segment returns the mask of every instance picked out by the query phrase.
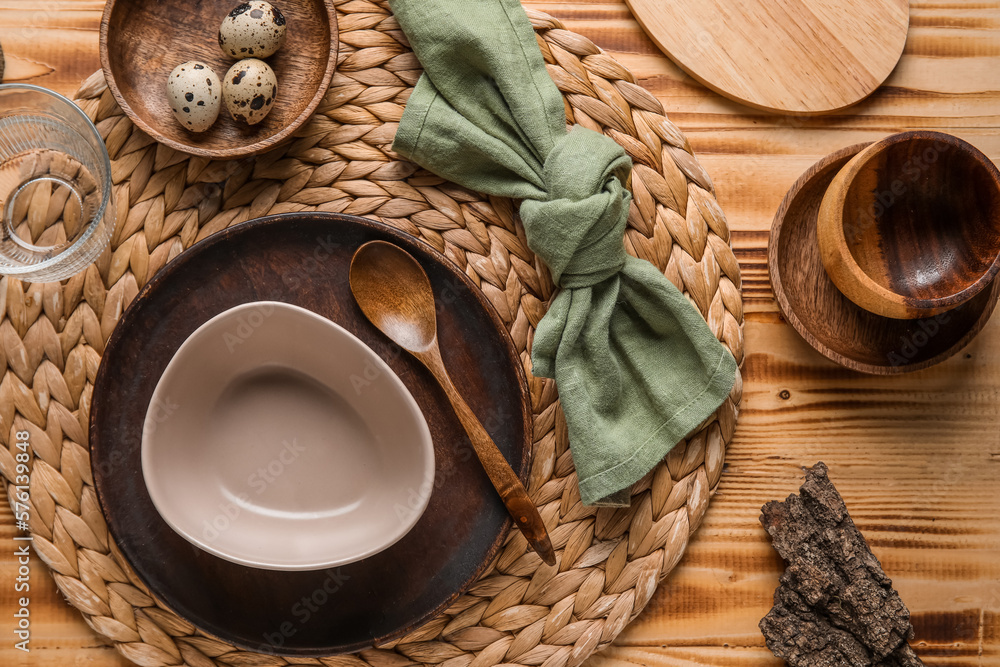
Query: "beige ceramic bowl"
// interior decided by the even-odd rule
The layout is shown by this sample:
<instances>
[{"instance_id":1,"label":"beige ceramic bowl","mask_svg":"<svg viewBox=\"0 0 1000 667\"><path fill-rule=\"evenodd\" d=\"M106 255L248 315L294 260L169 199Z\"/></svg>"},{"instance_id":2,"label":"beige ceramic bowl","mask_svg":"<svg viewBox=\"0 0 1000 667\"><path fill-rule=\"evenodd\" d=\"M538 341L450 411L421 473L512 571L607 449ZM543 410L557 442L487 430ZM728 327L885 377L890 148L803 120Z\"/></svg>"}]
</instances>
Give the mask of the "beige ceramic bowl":
<instances>
[{"instance_id":1,"label":"beige ceramic bowl","mask_svg":"<svg viewBox=\"0 0 1000 667\"><path fill-rule=\"evenodd\" d=\"M141 455L143 475L151 500L166 522L188 541L221 558L252 567L280 570L320 569L357 561L383 550L402 538L418 522L433 489L434 457L430 431L414 399L393 371L361 341L328 319L296 306L275 302L247 303L219 314L197 329L178 349L155 388L143 429Z\"/></svg>"}]
</instances>

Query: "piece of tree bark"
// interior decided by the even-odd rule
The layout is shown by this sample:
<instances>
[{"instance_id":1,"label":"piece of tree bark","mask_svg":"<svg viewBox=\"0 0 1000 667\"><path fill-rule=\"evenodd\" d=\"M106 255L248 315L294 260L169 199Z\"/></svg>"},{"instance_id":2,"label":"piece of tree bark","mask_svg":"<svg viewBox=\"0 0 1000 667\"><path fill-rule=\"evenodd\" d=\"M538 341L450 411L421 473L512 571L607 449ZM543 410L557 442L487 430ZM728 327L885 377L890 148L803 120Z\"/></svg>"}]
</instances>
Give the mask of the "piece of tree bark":
<instances>
[{"instance_id":1,"label":"piece of tree bark","mask_svg":"<svg viewBox=\"0 0 1000 667\"><path fill-rule=\"evenodd\" d=\"M792 494L784 502L772 501L763 506L760 521L771 537L773 545L788 565L774 596L774 607L759 623L768 648L792 667L919 667L923 664L906 643L913 633L909 612L849 515L843 500L829 479L827 467L821 462L808 470L799 495Z\"/></svg>"}]
</instances>

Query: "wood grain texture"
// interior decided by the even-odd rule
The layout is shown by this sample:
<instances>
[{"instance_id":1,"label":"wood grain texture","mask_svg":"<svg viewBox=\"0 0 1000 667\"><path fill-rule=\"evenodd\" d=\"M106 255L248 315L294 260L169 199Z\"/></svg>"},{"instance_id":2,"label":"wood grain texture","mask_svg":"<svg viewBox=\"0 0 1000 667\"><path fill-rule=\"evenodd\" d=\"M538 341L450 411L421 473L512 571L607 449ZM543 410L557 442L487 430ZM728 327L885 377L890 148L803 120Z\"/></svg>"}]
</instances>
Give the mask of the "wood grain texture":
<instances>
[{"instance_id":1,"label":"wood grain texture","mask_svg":"<svg viewBox=\"0 0 1000 667\"><path fill-rule=\"evenodd\" d=\"M650 38L686 72L718 93L758 109L794 114L819 114L843 109L867 97L890 75L904 48L908 22L908 0L832 0L825 2L807 2L803 0L744 0L735 3L722 0L625 0Z\"/></svg>"},{"instance_id":2,"label":"wood grain texture","mask_svg":"<svg viewBox=\"0 0 1000 667\"><path fill-rule=\"evenodd\" d=\"M685 133L712 178L732 229L734 246L741 263L747 320L744 406L719 489L680 566L661 585L644 612L618 639L615 647L590 659L588 667L781 667L765 646L756 624L769 608L783 566L757 521L762 504L795 492L802 480L801 466L825 460L856 522L913 614L915 650L929 666L968 667L1000 663L1000 390L1000 322L994 319L963 353L931 369L903 377L866 377L838 367L811 349L778 314L767 276L766 247L771 220L787 190L807 168L832 151L910 128L934 128L961 136L997 162L1000 150L1000 1L913 0L909 35L902 60L881 90L848 111L825 117L778 117L756 112L703 88L660 53L620 1L576 0L572 2L530 1L526 5L553 14L607 50L657 96ZM97 30L103 4L97 0L0 0L0 38L8 59L8 80L27 80L70 94L98 67ZM63 601L36 558L33 565L32 612L35 616L31 655L13 649L11 615L16 602L13 516L0 502L0 664L21 667L124 667L129 664L113 648L102 646L78 614Z\"/></svg>"},{"instance_id":3,"label":"wood grain texture","mask_svg":"<svg viewBox=\"0 0 1000 667\"><path fill-rule=\"evenodd\" d=\"M187 130L173 117L165 90L168 76L175 67L189 60L204 62L222 79L234 62L219 48L218 29L233 4L201 1L149 2L142 0L108 0L101 23L100 57L108 84L116 100L132 121L148 134L170 147L199 156L228 159L258 154L282 142L307 120L322 100L332 78L337 60L338 44L337 18L333 3L326 0L282 3L281 7L287 18L287 41L279 51L265 60L274 70L278 88L273 107L264 120L252 126L235 121L224 106L212 128L199 134Z\"/></svg>"},{"instance_id":4,"label":"wood grain texture","mask_svg":"<svg viewBox=\"0 0 1000 667\"><path fill-rule=\"evenodd\" d=\"M817 219L818 244L824 267L835 285L854 303L881 316L902 319L917 319L945 313L990 287L1000 267L1000 171L976 148L952 135L939 132L913 131L894 134L863 149L838 171L823 196Z\"/></svg>"},{"instance_id":5,"label":"wood grain texture","mask_svg":"<svg viewBox=\"0 0 1000 667\"><path fill-rule=\"evenodd\" d=\"M897 319L876 314L856 304L833 283L821 260L821 248L817 242L819 215L833 181L867 145L859 144L842 149L822 158L799 178L781 203L770 232L767 253L771 286L781 314L802 337L819 352L836 363L861 372L886 375L916 371L940 362L958 352L978 334L990 319L1000 295L1000 283L995 282L968 302L941 315L918 319Z\"/></svg>"}]
</instances>

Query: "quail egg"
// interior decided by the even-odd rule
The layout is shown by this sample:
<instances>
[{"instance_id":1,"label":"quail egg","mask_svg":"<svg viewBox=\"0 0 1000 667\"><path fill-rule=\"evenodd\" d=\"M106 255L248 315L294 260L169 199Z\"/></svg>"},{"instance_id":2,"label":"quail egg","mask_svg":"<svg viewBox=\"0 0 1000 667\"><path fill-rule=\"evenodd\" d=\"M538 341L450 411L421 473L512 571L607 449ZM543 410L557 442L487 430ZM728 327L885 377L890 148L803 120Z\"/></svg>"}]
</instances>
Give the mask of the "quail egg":
<instances>
[{"instance_id":1,"label":"quail egg","mask_svg":"<svg viewBox=\"0 0 1000 667\"><path fill-rule=\"evenodd\" d=\"M265 58L273 54L284 44L286 37L286 19L279 10L263 0L253 0L235 7L223 21L219 30L219 45L225 54L234 58Z\"/></svg>"},{"instance_id":2,"label":"quail egg","mask_svg":"<svg viewBox=\"0 0 1000 667\"><path fill-rule=\"evenodd\" d=\"M262 121L272 109L277 93L277 82L273 70L263 61L251 58L238 61L227 72L223 81L223 98L227 108L233 119L253 126Z\"/></svg>"},{"instance_id":3,"label":"quail egg","mask_svg":"<svg viewBox=\"0 0 1000 667\"><path fill-rule=\"evenodd\" d=\"M216 73L206 64L196 61L189 61L177 66L169 75L166 86L168 102L175 117L182 126L193 132L203 132L209 129L216 120L220 110L223 87Z\"/></svg>"}]
</instances>

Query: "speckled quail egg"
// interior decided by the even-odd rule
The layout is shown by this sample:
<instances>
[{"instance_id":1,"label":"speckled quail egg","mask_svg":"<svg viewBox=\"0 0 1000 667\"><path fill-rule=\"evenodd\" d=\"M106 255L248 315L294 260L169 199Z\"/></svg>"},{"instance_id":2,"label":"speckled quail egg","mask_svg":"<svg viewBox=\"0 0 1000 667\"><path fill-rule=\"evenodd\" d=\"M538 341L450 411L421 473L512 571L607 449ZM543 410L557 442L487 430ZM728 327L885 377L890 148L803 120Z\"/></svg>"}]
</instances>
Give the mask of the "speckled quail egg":
<instances>
[{"instance_id":1,"label":"speckled quail egg","mask_svg":"<svg viewBox=\"0 0 1000 667\"><path fill-rule=\"evenodd\" d=\"M234 120L254 125L262 121L272 109L277 93L277 82L273 70L264 62L258 59L245 59L237 62L229 70L223 79L223 98L228 109Z\"/></svg>"},{"instance_id":2,"label":"speckled quail egg","mask_svg":"<svg viewBox=\"0 0 1000 667\"><path fill-rule=\"evenodd\" d=\"M196 61L189 61L177 66L169 75L166 86L168 102L175 117L182 126L193 132L203 132L209 129L217 119L221 105L223 87L216 73L206 64Z\"/></svg>"},{"instance_id":3,"label":"speckled quail egg","mask_svg":"<svg viewBox=\"0 0 1000 667\"><path fill-rule=\"evenodd\" d=\"M270 4L262 0L253 0L235 7L222 22L219 32L219 45L225 54L234 58L265 58L273 54L284 44L286 37L286 21L281 12Z\"/></svg>"}]
</instances>

